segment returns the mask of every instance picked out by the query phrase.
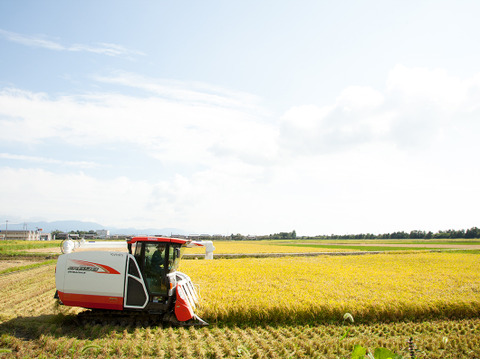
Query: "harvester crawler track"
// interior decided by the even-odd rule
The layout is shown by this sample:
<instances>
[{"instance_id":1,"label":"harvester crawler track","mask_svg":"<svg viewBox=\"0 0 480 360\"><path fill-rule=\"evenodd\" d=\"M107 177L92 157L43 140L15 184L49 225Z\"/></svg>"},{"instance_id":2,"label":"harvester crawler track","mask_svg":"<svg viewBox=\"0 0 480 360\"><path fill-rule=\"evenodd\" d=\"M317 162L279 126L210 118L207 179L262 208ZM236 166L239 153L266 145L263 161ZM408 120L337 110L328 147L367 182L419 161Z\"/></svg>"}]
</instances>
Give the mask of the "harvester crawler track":
<instances>
[{"instance_id":1,"label":"harvester crawler track","mask_svg":"<svg viewBox=\"0 0 480 360\"><path fill-rule=\"evenodd\" d=\"M178 321L173 313L161 314L153 314L148 312L132 311L123 311L107 310L94 309L90 310L86 310L76 315L74 320L77 324L85 326L85 325L122 326L126 327L130 326L135 327L173 326L206 326L209 325L197 316L188 321Z\"/></svg>"}]
</instances>

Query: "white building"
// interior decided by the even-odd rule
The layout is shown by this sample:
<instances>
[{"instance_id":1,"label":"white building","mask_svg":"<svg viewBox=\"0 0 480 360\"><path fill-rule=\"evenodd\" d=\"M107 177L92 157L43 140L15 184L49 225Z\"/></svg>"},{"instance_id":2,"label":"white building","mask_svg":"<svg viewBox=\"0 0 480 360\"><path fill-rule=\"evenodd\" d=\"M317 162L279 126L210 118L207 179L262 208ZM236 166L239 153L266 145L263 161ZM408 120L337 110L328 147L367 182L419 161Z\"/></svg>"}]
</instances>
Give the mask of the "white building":
<instances>
[{"instance_id":1,"label":"white building","mask_svg":"<svg viewBox=\"0 0 480 360\"><path fill-rule=\"evenodd\" d=\"M51 233L42 233L37 231L27 230L0 230L0 239L3 240L51 240Z\"/></svg>"},{"instance_id":2,"label":"white building","mask_svg":"<svg viewBox=\"0 0 480 360\"><path fill-rule=\"evenodd\" d=\"M110 235L109 230L98 230L96 231L98 238L102 238L104 239L109 237Z\"/></svg>"}]
</instances>

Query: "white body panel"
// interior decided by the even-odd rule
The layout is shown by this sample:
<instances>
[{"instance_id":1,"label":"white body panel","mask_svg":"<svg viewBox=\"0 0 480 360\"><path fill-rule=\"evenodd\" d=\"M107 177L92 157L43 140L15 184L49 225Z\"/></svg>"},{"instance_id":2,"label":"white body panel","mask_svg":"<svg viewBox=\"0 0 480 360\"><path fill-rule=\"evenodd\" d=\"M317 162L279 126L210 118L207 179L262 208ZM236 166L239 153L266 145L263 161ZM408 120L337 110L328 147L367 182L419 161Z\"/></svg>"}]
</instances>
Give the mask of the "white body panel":
<instances>
[{"instance_id":1,"label":"white body panel","mask_svg":"<svg viewBox=\"0 0 480 360\"><path fill-rule=\"evenodd\" d=\"M126 264L128 253L100 251L90 251L88 252L80 252L60 255L58 259L56 273L56 286L58 291L70 294L80 294L104 296L119 297L123 298L124 294Z\"/></svg>"}]
</instances>

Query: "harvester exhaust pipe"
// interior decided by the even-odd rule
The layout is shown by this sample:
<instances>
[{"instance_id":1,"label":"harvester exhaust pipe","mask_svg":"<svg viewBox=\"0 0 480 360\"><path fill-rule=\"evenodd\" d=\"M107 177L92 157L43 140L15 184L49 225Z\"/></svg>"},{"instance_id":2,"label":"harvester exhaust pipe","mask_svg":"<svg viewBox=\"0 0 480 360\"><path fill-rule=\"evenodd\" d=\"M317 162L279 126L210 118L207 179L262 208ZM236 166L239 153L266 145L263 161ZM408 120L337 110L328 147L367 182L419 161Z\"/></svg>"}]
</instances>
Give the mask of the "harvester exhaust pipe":
<instances>
[{"instance_id":1,"label":"harvester exhaust pipe","mask_svg":"<svg viewBox=\"0 0 480 360\"><path fill-rule=\"evenodd\" d=\"M66 239L67 240L63 240L60 246L61 252L64 254L68 254L74 251L79 247L80 247L80 243L78 240Z\"/></svg>"}]
</instances>

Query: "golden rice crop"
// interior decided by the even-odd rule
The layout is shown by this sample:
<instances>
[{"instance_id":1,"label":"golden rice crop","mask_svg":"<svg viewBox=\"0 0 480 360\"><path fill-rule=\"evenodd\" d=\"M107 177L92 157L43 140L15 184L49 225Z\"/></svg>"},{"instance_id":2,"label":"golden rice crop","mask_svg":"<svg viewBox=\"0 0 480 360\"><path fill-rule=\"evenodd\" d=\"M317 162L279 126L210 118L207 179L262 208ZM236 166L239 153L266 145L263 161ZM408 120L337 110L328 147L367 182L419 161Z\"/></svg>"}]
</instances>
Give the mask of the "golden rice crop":
<instances>
[{"instance_id":1,"label":"golden rice crop","mask_svg":"<svg viewBox=\"0 0 480 360\"><path fill-rule=\"evenodd\" d=\"M212 322L281 322L328 321L341 318L345 312L351 312L358 321L382 321L430 319L435 318L461 318L477 316L480 310L480 256L473 254L417 253L413 254L387 254L383 255L298 257L256 259L255 258L183 261L180 270L188 274L201 288L202 303L201 316Z\"/></svg>"}]
</instances>

